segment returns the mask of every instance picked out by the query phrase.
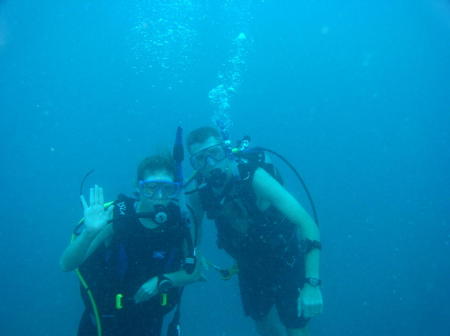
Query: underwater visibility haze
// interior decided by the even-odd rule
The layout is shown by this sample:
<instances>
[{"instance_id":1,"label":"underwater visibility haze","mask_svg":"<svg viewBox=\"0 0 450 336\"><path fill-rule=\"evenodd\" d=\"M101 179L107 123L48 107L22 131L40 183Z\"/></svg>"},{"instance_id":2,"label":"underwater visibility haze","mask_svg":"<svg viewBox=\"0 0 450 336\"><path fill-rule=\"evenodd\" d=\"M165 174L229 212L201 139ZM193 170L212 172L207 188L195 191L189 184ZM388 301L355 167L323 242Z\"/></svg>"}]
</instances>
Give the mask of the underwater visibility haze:
<instances>
[{"instance_id":1,"label":"underwater visibility haze","mask_svg":"<svg viewBox=\"0 0 450 336\"><path fill-rule=\"evenodd\" d=\"M75 335L82 307L76 275L59 271L59 258L82 214L78 191L81 179L91 168L96 170L85 183L102 185L109 201L121 192L133 194L136 166L144 156L172 145L177 125L188 131L220 121L228 127L233 140L250 135L253 143L279 152L295 165L307 182L319 214L322 239L321 276L323 281L324 313L311 322L311 335L404 336L450 336L450 2L445 0L317 1L232 0L28 1L1 0L0 5L0 83L1 185L3 196L0 208L1 278L0 331L1 335ZM250 320L243 315L236 279L222 281L214 271L208 272L208 281L187 287L183 300L182 320L184 335L232 336L257 335ZM230 266L231 260L216 247L215 226L206 221L201 251L219 265ZM289 190L311 211L304 192L292 172L274 157ZM192 171L185 161L186 176Z\"/></svg>"}]
</instances>

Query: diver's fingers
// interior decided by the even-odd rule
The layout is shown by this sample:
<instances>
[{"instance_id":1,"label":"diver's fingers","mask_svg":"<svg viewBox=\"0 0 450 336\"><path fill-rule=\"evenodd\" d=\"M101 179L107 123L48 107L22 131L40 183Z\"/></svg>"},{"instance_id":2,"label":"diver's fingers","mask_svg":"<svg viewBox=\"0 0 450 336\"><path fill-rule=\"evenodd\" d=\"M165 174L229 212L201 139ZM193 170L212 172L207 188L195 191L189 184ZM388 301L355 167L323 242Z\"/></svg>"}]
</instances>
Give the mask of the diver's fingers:
<instances>
[{"instance_id":1,"label":"diver's fingers","mask_svg":"<svg viewBox=\"0 0 450 336\"><path fill-rule=\"evenodd\" d=\"M318 315L322 314L323 310L323 302L322 300L318 300L315 305L314 315Z\"/></svg>"},{"instance_id":2,"label":"diver's fingers","mask_svg":"<svg viewBox=\"0 0 450 336\"><path fill-rule=\"evenodd\" d=\"M307 318L311 318L313 315L312 311L312 307L309 305L302 304L301 307L302 305L302 312L304 317Z\"/></svg>"},{"instance_id":3,"label":"diver's fingers","mask_svg":"<svg viewBox=\"0 0 450 336\"><path fill-rule=\"evenodd\" d=\"M94 201L95 193L94 188L90 188L89 206L90 205L91 207L94 203Z\"/></svg>"},{"instance_id":4,"label":"diver's fingers","mask_svg":"<svg viewBox=\"0 0 450 336\"><path fill-rule=\"evenodd\" d=\"M84 195L80 195L80 199L83 207L83 210L86 210L88 207L88 205L85 199Z\"/></svg>"},{"instance_id":5,"label":"diver's fingers","mask_svg":"<svg viewBox=\"0 0 450 336\"><path fill-rule=\"evenodd\" d=\"M102 206L104 203L104 199L103 188L99 187L99 202Z\"/></svg>"},{"instance_id":6,"label":"diver's fingers","mask_svg":"<svg viewBox=\"0 0 450 336\"><path fill-rule=\"evenodd\" d=\"M319 315L319 308L318 306L314 306L310 312L311 317L313 317Z\"/></svg>"},{"instance_id":7,"label":"diver's fingers","mask_svg":"<svg viewBox=\"0 0 450 336\"><path fill-rule=\"evenodd\" d=\"M318 303L316 311L316 315L318 315L322 313L323 309L323 303L321 302L319 303Z\"/></svg>"},{"instance_id":8,"label":"diver's fingers","mask_svg":"<svg viewBox=\"0 0 450 336\"><path fill-rule=\"evenodd\" d=\"M303 314L305 318L311 318L319 314L320 314L321 306L321 305L320 301L316 301L314 302L310 302L312 303L303 306L304 312Z\"/></svg>"},{"instance_id":9,"label":"diver's fingers","mask_svg":"<svg viewBox=\"0 0 450 336\"><path fill-rule=\"evenodd\" d=\"M95 185L95 204L99 204L99 186L97 185Z\"/></svg>"}]
</instances>

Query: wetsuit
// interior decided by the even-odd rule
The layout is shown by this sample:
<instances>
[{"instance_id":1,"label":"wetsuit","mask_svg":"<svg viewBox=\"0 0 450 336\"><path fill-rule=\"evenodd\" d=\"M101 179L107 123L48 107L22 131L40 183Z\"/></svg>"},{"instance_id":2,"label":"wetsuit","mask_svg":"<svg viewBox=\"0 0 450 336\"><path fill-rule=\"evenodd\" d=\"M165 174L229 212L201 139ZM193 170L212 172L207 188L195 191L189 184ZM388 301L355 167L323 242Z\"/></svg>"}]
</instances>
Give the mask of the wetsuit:
<instances>
[{"instance_id":1,"label":"wetsuit","mask_svg":"<svg viewBox=\"0 0 450 336\"><path fill-rule=\"evenodd\" d=\"M160 336L163 316L173 308L179 301L180 289L176 288L169 290L166 305L161 305L161 295L157 295L146 302L135 304L133 298L140 287L152 277L177 271L181 268L183 255L182 250L184 238L182 227L183 223L179 209L175 204L170 204L168 208L170 212L169 221L154 230L145 228L136 217L134 208L135 200L122 196L115 202L112 239L109 245L102 244L79 268L80 273L88 285L93 295L96 307L99 312L102 336ZM80 322L78 336L99 336L92 302L89 300L86 289L82 286L81 291L86 308ZM117 294L121 295L122 310L116 308ZM83 230L81 225L74 234L78 234Z\"/></svg>"},{"instance_id":2,"label":"wetsuit","mask_svg":"<svg viewBox=\"0 0 450 336\"><path fill-rule=\"evenodd\" d=\"M223 194L216 196L206 180L206 187L200 189L200 201L209 218L215 221L218 235L218 246L223 249L236 260L239 270L239 282L241 297L245 313L255 320L259 320L266 316L275 304L281 320L287 328L303 328L308 320L297 316L297 301L299 294L299 289L303 287L304 281L304 256L295 225L287 220L282 214L272 207L264 211L259 210L256 204L257 199L252 187L254 173L258 166L247 164L238 165L240 177L235 177L225 186Z\"/></svg>"}]
</instances>

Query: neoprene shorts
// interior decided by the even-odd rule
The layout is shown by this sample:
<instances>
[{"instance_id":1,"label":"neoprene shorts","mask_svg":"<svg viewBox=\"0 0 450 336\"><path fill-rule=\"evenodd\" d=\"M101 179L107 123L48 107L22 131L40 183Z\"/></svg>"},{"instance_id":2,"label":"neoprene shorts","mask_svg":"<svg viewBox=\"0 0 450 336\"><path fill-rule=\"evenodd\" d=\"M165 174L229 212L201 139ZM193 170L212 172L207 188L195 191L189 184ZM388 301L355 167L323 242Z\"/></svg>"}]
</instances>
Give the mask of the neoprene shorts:
<instances>
[{"instance_id":1,"label":"neoprene shorts","mask_svg":"<svg viewBox=\"0 0 450 336\"><path fill-rule=\"evenodd\" d=\"M303 328L309 320L297 315L297 302L299 295L299 289L303 287L304 281L304 256L300 252L298 247L294 247L290 253L281 258L257 258L258 260L253 262L239 263L239 283L242 303L245 313L256 321L260 320L266 316L275 304L281 320L285 327L290 329Z\"/></svg>"}]
</instances>

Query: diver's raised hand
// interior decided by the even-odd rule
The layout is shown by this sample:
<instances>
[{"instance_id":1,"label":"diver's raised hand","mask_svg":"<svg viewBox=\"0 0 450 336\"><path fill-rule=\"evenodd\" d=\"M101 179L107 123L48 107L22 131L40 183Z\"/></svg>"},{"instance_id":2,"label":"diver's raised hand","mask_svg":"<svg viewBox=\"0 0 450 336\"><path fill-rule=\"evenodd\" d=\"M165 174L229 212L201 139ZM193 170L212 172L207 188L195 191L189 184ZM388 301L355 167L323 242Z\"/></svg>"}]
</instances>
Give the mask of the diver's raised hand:
<instances>
[{"instance_id":1,"label":"diver's raised hand","mask_svg":"<svg viewBox=\"0 0 450 336\"><path fill-rule=\"evenodd\" d=\"M153 277L148 281L141 286L135 295L134 298L135 303L139 303L144 302L150 299L157 294L158 294L158 277Z\"/></svg>"},{"instance_id":2,"label":"diver's raised hand","mask_svg":"<svg viewBox=\"0 0 450 336\"><path fill-rule=\"evenodd\" d=\"M323 300L321 291L320 287L314 287L305 282L304 287L299 290L298 307L298 316L302 316L305 318L309 318L313 317L322 313L323 307Z\"/></svg>"},{"instance_id":3,"label":"diver's raised hand","mask_svg":"<svg viewBox=\"0 0 450 336\"><path fill-rule=\"evenodd\" d=\"M96 233L100 231L108 222L112 217L113 206L111 206L106 209L104 207L104 202L103 189L97 185L95 185L94 188L90 188L90 196L89 205L82 194L80 197L84 212L84 222L86 231L92 233Z\"/></svg>"}]
</instances>

